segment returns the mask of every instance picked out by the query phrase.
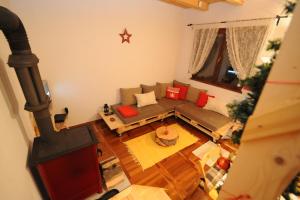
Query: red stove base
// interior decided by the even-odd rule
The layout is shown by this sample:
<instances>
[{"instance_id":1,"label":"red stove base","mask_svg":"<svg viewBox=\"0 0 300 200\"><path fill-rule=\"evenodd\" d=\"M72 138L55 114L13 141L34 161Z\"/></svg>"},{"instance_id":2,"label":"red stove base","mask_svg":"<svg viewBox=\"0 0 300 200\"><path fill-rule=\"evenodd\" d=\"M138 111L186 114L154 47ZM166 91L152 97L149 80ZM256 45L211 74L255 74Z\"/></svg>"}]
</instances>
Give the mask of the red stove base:
<instances>
[{"instance_id":1,"label":"red stove base","mask_svg":"<svg viewBox=\"0 0 300 200\"><path fill-rule=\"evenodd\" d=\"M101 178L98 164L97 155L97 149L96 144L92 145L75 151L64 155L54 159L38 164L37 167L38 171L50 197L53 200L76 200L83 199L95 193L102 193Z\"/></svg>"}]
</instances>

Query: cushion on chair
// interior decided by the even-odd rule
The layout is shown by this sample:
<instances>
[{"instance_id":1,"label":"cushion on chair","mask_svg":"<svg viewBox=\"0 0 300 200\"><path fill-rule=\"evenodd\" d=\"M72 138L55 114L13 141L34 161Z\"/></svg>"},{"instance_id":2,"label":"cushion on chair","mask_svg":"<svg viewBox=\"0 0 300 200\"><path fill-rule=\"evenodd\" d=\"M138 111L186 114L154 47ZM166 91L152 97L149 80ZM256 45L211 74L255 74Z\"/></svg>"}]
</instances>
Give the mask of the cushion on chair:
<instances>
[{"instance_id":1,"label":"cushion on chair","mask_svg":"<svg viewBox=\"0 0 300 200\"><path fill-rule=\"evenodd\" d=\"M117 109L122 116L125 117L132 117L138 115L138 111L134 108L131 106L130 106L124 105L126 106L121 106L117 107Z\"/></svg>"},{"instance_id":2,"label":"cushion on chair","mask_svg":"<svg viewBox=\"0 0 300 200\"><path fill-rule=\"evenodd\" d=\"M55 123L60 123L64 122L67 116L67 114L55 114L54 117Z\"/></svg>"}]
</instances>

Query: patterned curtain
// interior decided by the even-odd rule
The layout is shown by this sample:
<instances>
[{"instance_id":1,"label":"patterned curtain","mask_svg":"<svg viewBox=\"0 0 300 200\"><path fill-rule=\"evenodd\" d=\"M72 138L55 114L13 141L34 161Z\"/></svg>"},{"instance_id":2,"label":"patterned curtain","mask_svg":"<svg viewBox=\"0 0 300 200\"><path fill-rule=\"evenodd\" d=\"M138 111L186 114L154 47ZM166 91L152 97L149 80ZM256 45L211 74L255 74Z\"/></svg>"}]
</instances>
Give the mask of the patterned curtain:
<instances>
[{"instance_id":1,"label":"patterned curtain","mask_svg":"<svg viewBox=\"0 0 300 200\"><path fill-rule=\"evenodd\" d=\"M206 29L200 29L195 31L195 32L192 55L190 64L189 69L189 73L193 74L197 73L200 69L202 69L205 62L212 48L218 33L219 28L208 28Z\"/></svg>"},{"instance_id":2,"label":"patterned curtain","mask_svg":"<svg viewBox=\"0 0 300 200\"><path fill-rule=\"evenodd\" d=\"M254 65L263 42L268 30L268 26L250 26L246 27L228 27L226 30L226 39L230 63L237 73L238 77L242 80L248 77L252 68Z\"/></svg>"}]
</instances>

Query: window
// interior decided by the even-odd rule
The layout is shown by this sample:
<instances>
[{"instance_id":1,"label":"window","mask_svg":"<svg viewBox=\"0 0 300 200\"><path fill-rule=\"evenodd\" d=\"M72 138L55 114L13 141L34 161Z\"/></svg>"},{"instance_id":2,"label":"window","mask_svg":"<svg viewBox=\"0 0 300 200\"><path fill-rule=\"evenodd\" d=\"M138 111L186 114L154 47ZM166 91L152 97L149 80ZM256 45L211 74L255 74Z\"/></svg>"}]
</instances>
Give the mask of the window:
<instances>
[{"instance_id":1,"label":"window","mask_svg":"<svg viewBox=\"0 0 300 200\"><path fill-rule=\"evenodd\" d=\"M238 86L239 79L238 78L236 72L231 65L229 59L227 47L226 42L226 29L222 28L223 29L219 29L218 34L215 41L211 51L207 59L204 64L204 67L198 72L192 76L192 79L198 81L206 83L224 88L239 92L242 90Z\"/></svg>"}]
</instances>

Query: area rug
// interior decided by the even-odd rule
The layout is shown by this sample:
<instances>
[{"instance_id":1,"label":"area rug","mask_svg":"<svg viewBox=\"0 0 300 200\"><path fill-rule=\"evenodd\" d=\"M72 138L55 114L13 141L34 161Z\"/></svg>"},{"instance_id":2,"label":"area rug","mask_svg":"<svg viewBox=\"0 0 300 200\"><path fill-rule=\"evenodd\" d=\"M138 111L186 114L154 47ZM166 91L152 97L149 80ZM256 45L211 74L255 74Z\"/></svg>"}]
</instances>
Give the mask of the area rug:
<instances>
[{"instance_id":1,"label":"area rug","mask_svg":"<svg viewBox=\"0 0 300 200\"><path fill-rule=\"evenodd\" d=\"M126 142L124 142L127 146L129 152L133 155L136 160L141 166L144 170L154 165L158 162L174 154L184 148L191 145L196 142L197 142L198 138L189 133L189 132L177 124L168 125L177 132L179 136L177 143L175 145L167 147L163 147L159 145L155 142L155 131L153 131L138 137L130 140Z\"/></svg>"}]
</instances>

